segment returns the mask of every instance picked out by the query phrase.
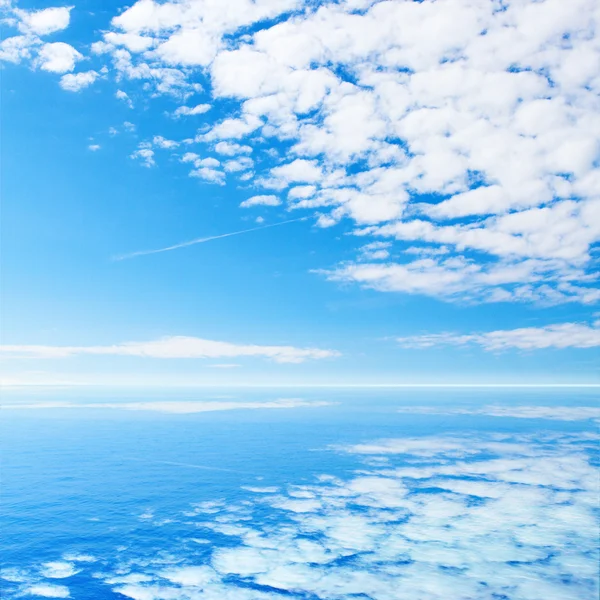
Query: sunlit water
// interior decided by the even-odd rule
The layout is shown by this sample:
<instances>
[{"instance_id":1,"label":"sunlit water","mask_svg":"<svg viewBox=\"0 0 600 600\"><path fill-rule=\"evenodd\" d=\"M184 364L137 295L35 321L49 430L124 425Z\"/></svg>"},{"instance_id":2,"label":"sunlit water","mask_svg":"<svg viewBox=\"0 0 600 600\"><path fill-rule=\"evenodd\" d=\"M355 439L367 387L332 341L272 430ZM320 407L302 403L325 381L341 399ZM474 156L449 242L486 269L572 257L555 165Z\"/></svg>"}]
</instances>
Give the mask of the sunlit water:
<instances>
[{"instance_id":1,"label":"sunlit water","mask_svg":"<svg viewBox=\"0 0 600 600\"><path fill-rule=\"evenodd\" d=\"M238 391L47 391L4 393L2 415L1 598L46 597L85 599L183 600L326 599L418 600L439 599L584 600L598 597L598 392L594 390L418 390L374 391L298 390Z\"/></svg>"}]
</instances>

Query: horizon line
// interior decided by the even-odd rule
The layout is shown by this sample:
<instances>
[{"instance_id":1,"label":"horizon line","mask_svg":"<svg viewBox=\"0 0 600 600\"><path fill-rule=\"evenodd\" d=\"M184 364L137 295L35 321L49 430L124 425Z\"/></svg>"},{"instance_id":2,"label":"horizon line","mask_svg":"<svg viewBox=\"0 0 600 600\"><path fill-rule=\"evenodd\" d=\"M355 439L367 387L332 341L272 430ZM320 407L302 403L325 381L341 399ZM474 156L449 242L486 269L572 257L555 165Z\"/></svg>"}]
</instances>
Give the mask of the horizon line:
<instances>
[{"instance_id":1,"label":"horizon line","mask_svg":"<svg viewBox=\"0 0 600 600\"><path fill-rule=\"evenodd\" d=\"M107 383L81 383L77 382L59 383L42 383L0 383L0 389L6 388L65 387L148 388L286 388L335 388L340 389L363 388L520 388L600 388L600 383L388 383L376 384L372 383L358 384L308 384L304 383L260 384L253 383L241 384L203 383L175 384Z\"/></svg>"}]
</instances>

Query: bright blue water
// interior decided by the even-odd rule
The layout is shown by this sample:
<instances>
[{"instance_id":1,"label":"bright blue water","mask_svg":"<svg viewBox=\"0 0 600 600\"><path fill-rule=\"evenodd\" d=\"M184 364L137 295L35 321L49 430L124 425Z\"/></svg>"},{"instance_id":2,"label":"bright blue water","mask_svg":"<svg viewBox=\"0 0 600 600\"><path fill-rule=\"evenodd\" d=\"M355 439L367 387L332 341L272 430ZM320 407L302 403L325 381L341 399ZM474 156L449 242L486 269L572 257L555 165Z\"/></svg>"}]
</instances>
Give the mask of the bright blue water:
<instances>
[{"instance_id":1,"label":"bright blue water","mask_svg":"<svg viewBox=\"0 0 600 600\"><path fill-rule=\"evenodd\" d=\"M129 598L136 600L180 599L353 598L380 600L401 599L590 599L597 596L597 421L586 414L575 420L451 413L452 409L480 410L483 406L522 407L571 407L575 417L580 407L598 407L598 390L453 390L341 391L337 390L79 391L4 393L1 424L3 457L0 544L4 579L0 579L1 597L71 597L79 600ZM281 398L326 401L332 405L273 409L258 408L185 414L118 408L119 404L151 401L268 402ZM17 408L13 407L54 401L78 403L80 408ZM401 407L432 408L432 415L398 411ZM112 408L90 408L95 403L111 403Z\"/></svg>"}]
</instances>

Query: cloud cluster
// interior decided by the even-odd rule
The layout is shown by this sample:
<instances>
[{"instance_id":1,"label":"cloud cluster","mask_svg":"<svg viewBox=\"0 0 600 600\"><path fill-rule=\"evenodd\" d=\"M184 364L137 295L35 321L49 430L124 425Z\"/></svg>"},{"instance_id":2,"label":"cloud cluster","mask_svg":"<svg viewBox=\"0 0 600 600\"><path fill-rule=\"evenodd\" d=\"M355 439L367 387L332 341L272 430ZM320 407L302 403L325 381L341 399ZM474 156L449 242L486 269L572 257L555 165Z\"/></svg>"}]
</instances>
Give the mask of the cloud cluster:
<instances>
[{"instance_id":1,"label":"cloud cluster","mask_svg":"<svg viewBox=\"0 0 600 600\"><path fill-rule=\"evenodd\" d=\"M564 434L556 433L511 436L498 434L441 436L379 440L340 447L336 450L358 460L360 470L345 477L322 475L311 483L289 484L284 491L276 486L246 486L244 499L233 502L221 499L196 503L183 513L161 521L152 509L145 509L138 518L149 526L161 527L174 521L178 535L191 535L201 550L194 559L190 550L184 557L169 550L148 559L129 551L102 558L103 568L94 570L95 581L132 600L274 600L292 596L341 600L352 597L366 597L376 600L397 600L398 596L421 600L446 600L451 589L452 598L478 600L504 597L513 600L576 600L595 597L598 592L596 514L598 479L589 454L599 438L591 433ZM13 577L16 595L33 578L23 569L21 578Z\"/></svg>"},{"instance_id":2,"label":"cloud cluster","mask_svg":"<svg viewBox=\"0 0 600 600\"><path fill-rule=\"evenodd\" d=\"M566 323L549 325L542 327L531 327L509 330L500 330L483 333L469 334L462 334L444 333L399 337L395 340L404 348L426 348L440 346L479 346L488 351L501 351L510 349L531 350L554 348L590 348L600 346L600 321L595 321L591 324L575 323Z\"/></svg>"},{"instance_id":3,"label":"cloud cluster","mask_svg":"<svg viewBox=\"0 0 600 600\"><path fill-rule=\"evenodd\" d=\"M289 208L316 210L324 227L347 217L359 224L356 234L430 244L452 250L450 257L382 265L346 264L334 270L330 278L357 282L377 289L493 301L595 302L598 298L585 272L593 245L600 238L598 189L600 52L597 44L600 10L594 0L488 3L474 3L469 0L328 2L312 7L295 0L236 1L235 10L200 1L158 3L141 0L115 18L96 49L112 56L119 77L160 81L169 88L183 90L200 68L207 71L214 101L229 99L238 102L239 114L217 123L196 141L254 145L262 137L288 145L287 158L253 175L256 188L289 190ZM452 292L441 294L435 282L450 279ZM223 178L199 171L199 177L219 183ZM253 34L238 35L249 23L258 29Z\"/></svg>"},{"instance_id":4,"label":"cloud cluster","mask_svg":"<svg viewBox=\"0 0 600 600\"><path fill-rule=\"evenodd\" d=\"M19 35L5 37L0 44L0 61L17 64L26 61L34 68L53 73L64 74L60 81L61 87L68 91L76 92L92 84L99 75L93 70L72 74L76 64L84 59L83 55L70 44L63 42L45 42L44 37L66 29L69 25L72 6L46 8L39 10L26 10L15 8L10 3L0 6L0 11L5 14L4 22L18 30Z\"/></svg>"},{"instance_id":5,"label":"cloud cluster","mask_svg":"<svg viewBox=\"0 0 600 600\"><path fill-rule=\"evenodd\" d=\"M208 125L178 142L197 147L199 160L217 160L213 154L239 157L226 164L196 167L190 174L208 183L223 184L229 177L254 188L253 197L287 197L286 209L310 211L324 228L349 218L356 226L355 235L389 243L400 250L422 250L424 256L390 260L382 251L368 262L365 253L324 273L332 280L351 282L378 290L429 295L446 300L596 303L599 299L591 254L600 239L600 45L600 8L595 0L516 0L480 2L469 0L354 0L311 2L300 0L236 0L222 4L203 0L139 0L115 17L91 48L95 60L108 61L110 76L133 87L142 95L204 96L202 103L181 105L171 116L193 116L219 106ZM49 32L68 24L68 8L21 14L18 27L27 33L4 40L1 52L14 63L33 52L24 37ZM69 57L63 48L45 48L37 64L51 70L71 69L80 56L74 48ZM62 83L66 90L78 89L71 78ZM244 156L254 149L260 160ZM146 165L154 163L138 152Z\"/></svg>"},{"instance_id":6,"label":"cloud cluster","mask_svg":"<svg viewBox=\"0 0 600 600\"><path fill-rule=\"evenodd\" d=\"M130 356L165 359L191 359L249 357L264 357L280 363L298 363L312 359L323 359L339 356L338 351L314 348L302 348L287 346L244 345L184 336L174 336L146 342L129 342L108 346L53 346L31 345L0 345L0 354L13 358L62 358L79 355L99 355Z\"/></svg>"}]
</instances>

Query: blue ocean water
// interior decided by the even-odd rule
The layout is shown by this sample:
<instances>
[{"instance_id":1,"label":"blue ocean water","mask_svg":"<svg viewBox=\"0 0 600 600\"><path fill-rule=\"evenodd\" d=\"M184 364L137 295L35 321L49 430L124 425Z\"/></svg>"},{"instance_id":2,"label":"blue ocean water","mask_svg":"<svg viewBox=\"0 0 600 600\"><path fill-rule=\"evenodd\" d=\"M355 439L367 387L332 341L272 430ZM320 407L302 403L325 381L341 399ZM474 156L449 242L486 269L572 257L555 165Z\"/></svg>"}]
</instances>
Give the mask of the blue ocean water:
<instances>
[{"instance_id":1,"label":"blue ocean water","mask_svg":"<svg viewBox=\"0 0 600 600\"><path fill-rule=\"evenodd\" d=\"M411 600L445 599L580 600L598 598L598 455L599 391L592 389L509 389L291 390L70 390L4 392L1 424L3 461L0 512L1 598L46 597L79 599L190 600L334 599Z\"/></svg>"}]
</instances>

